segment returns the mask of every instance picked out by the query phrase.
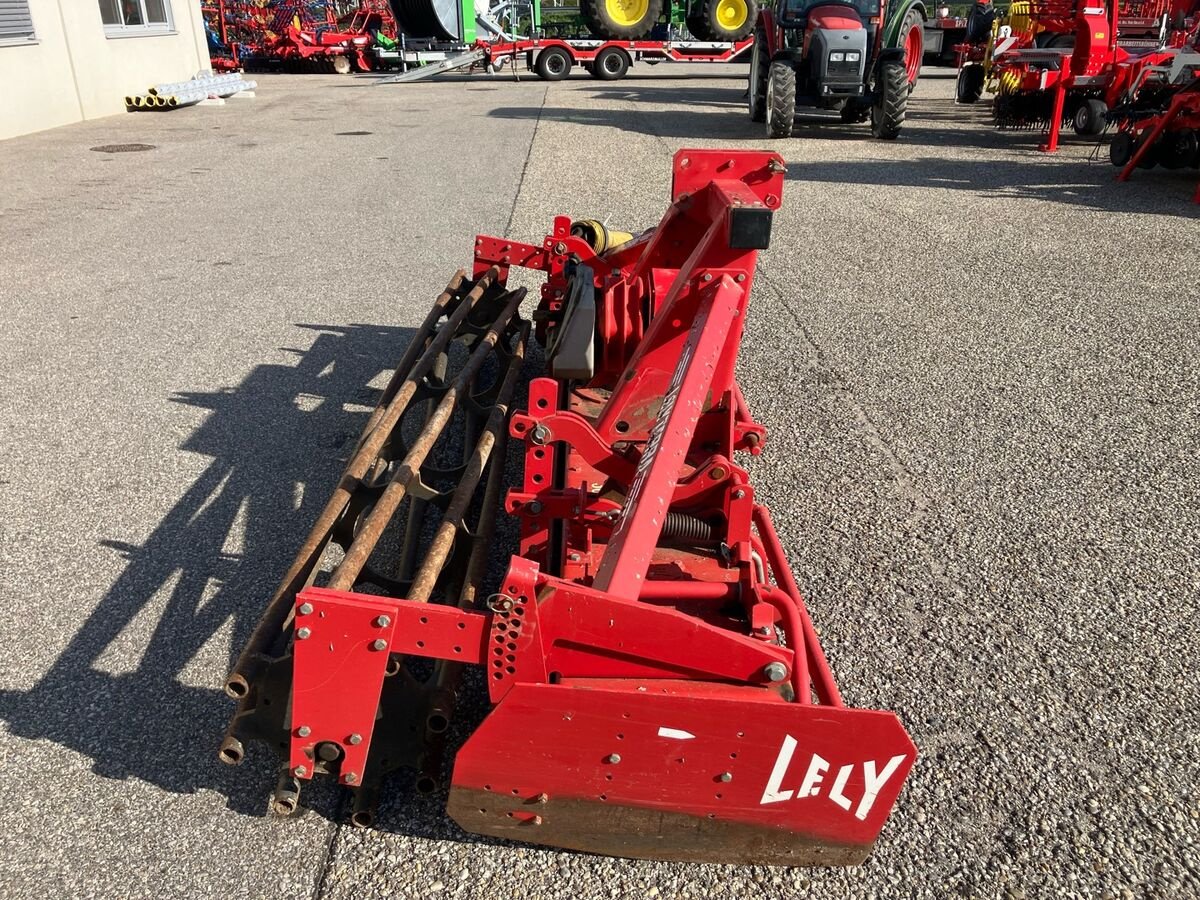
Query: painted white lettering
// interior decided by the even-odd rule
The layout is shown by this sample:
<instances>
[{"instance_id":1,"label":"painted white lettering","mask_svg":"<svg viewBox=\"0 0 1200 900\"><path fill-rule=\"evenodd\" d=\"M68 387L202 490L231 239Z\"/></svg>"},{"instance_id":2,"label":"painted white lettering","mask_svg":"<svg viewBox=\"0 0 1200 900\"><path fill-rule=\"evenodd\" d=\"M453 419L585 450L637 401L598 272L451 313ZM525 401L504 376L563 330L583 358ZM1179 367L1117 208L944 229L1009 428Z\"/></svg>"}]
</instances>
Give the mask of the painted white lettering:
<instances>
[{"instance_id":1,"label":"painted white lettering","mask_svg":"<svg viewBox=\"0 0 1200 900\"><path fill-rule=\"evenodd\" d=\"M796 739L789 735L785 735L782 745L760 803L764 804L784 801L790 799L793 795L793 790L781 791L780 788L784 777L790 764L797 745Z\"/></svg>"},{"instance_id":2,"label":"painted white lettering","mask_svg":"<svg viewBox=\"0 0 1200 900\"><path fill-rule=\"evenodd\" d=\"M824 774L829 770L829 763L819 755L813 754L810 764L798 792L798 797L817 796L820 792L820 785L824 779Z\"/></svg>"},{"instance_id":3,"label":"painted white lettering","mask_svg":"<svg viewBox=\"0 0 1200 900\"><path fill-rule=\"evenodd\" d=\"M898 755L892 757L882 771L877 776L875 761L869 760L864 763L864 771L865 791L854 814L859 820L865 820L880 791L901 764L905 759L906 755Z\"/></svg>"},{"instance_id":4,"label":"painted white lettering","mask_svg":"<svg viewBox=\"0 0 1200 900\"><path fill-rule=\"evenodd\" d=\"M851 764L840 767L832 788L829 793L829 798L844 810L849 811L851 806L851 801L843 793L846 783L855 765Z\"/></svg>"}]
</instances>

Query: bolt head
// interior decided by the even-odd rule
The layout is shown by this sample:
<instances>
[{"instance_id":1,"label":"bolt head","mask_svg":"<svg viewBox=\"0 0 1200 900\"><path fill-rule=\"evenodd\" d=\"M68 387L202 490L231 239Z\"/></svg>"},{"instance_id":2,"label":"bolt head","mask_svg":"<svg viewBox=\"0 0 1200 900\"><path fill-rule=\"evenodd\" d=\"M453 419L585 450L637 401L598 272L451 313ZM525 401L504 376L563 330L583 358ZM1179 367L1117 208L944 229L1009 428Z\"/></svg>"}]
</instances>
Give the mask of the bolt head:
<instances>
[{"instance_id":1,"label":"bolt head","mask_svg":"<svg viewBox=\"0 0 1200 900\"><path fill-rule=\"evenodd\" d=\"M702 277L702 281L709 282L713 279L713 275L710 273L706 273Z\"/></svg>"},{"instance_id":2,"label":"bolt head","mask_svg":"<svg viewBox=\"0 0 1200 900\"><path fill-rule=\"evenodd\" d=\"M607 758L607 762L612 764L616 764L621 762L621 756L616 753L611 753Z\"/></svg>"},{"instance_id":3,"label":"bolt head","mask_svg":"<svg viewBox=\"0 0 1200 900\"><path fill-rule=\"evenodd\" d=\"M299 640L303 640L308 638L311 634L311 630L306 627L302 627L296 631L296 638Z\"/></svg>"},{"instance_id":4,"label":"bolt head","mask_svg":"<svg viewBox=\"0 0 1200 900\"><path fill-rule=\"evenodd\" d=\"M308 771L306 766L302 765L298 765L293 769L295 776L306 776Z\"/></svg>"},{"instance_id":5,"label":"bolt head","mask_svg":"<svg viewBox=\"0 0 1200 900\"><path fill-rule=\"evenodd\" d=\"M764 669L764 673L769 681L777 683L782 681L788 677L788 668L782 663L777 661L768 664Z\"/></svg>"},{"instance_id":6,"label":"bolt head","mask_svg":"<svg viewBox=\"0 0 1200 900\"><path fill-rule=\"evenodd\" d=\"M543 445L549 441L551 433L549 428L543 424L539 424L534 427L530 433L531 440L534 444Z\"/></svg>"},{"instance_id":7,"label":"bolt head","mask_svg":"<svg viewBox=\"0 0 1200 900\"><path fill-rule=\"evenodd\" d=\"M375 621L375 625L379 627L387 627L391 622L390 617L386 615L379 615Z\"/></svg>"},{"instance_id":8,"label":"bolt head","mask_svg":"<svg viewBox=\"0 0 1200 900\"><path fill-rule=\"evenodd\" d=\"M372 649L378 651L384 650L387 646L387 642L382 639L375 639L371 644Z\"/></svg>"},{"instance_id":9,"label":"bolt head","mask_svg":"<svg viewBox=\"0 0 1200 900\"><path fill-rule=\"evenodd\" d=\"M355 746L360 744L363 740L361 734L355 733L350 735L348 739L348 743Z\"/></svg>"},{"instance_id":10,"label":"bolt head","mask_svg":"<svg viewBox=\"0 0 1200 900\"><path fill-rule=\"evenodd\" d=\"M745 495L745 491L740 489L733 492L733 499L738 500L744 499Z\"/></svg>"},{"instance_id":11,"label":"bolt head","mask_svg":"<svg viewBox=\"0 0 1200 900\"><path fill-rule=\"evenodd\" d=\"M539 515L543 509L542 502L534 500L526 505L526 510L532 515Z\"/></svg>"},{"instance_id":12,"label":"bolt head","mask_svg":"<svg viewBox=\"0 0 1200 900\"><path fill-rule=\"evenodd\" d=\"M736 277L736 282L741 283L746 280L746 275L743 273L739 273Z\"/></svg>"},{"instance_id":13,"label":"bolt head","mask_svg":"<svg viewBox=\"0 0 1200 900\"><path fill-rule=\"evenodd\" d=\"M344 778L345 783L350 784L354 784L358 781L358 777L356 773L352 772L347 772L349 773L345 773Z\"/></svg>"},{"instance_id":14,"label":"bolt head","mask_svg":"<svg viewBox=\"0 0 1200 900\"><path fill-rule=\"evenodd\" d=\"M298 609L299 614L303 615L307 615L313 613L313 607L311 603L304 602L300 605Z\"/></svg>"},{"instance_id":15,"label":"bolt head","mask_svg":"<svg viewBox=\"0 0 1200 900\"><path fill-rule=\"evenodd\" d=\"M311 733L311 728L305 725L301 725L297 730L297 735L302 738L308 737Z\"/></svg>"},{"instance_id":16,"label":"bolt head","mask_svg":"<svg viewBox=\"0 0 1200 900\"><path fill-rule=\"evenodd\" d=\"M727 771L720 774L719 779L722 783L727 783L732 781L733 777L732 773Z\"/></svg>"}]
</instances>

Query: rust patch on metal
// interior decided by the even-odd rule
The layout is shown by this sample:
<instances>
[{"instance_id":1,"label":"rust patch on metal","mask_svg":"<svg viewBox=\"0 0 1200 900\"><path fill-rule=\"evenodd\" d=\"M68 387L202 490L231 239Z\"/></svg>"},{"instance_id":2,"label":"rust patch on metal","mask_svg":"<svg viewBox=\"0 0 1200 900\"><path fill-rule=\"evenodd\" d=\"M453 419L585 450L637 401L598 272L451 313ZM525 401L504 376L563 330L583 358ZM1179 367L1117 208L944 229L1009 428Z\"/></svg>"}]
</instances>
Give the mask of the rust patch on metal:
<instances>
[{"instance_id":1,"label":"rust patch on metal","mask_svg":"<svg viewBox=\"0 0 1200 900\"><path fill-rule=\"evenodd\" d=\"M453 785L446 810L459 826L472 833L584 852L623 857L667 861L792 866L858 866L870 855L874 844L853 845L830 842L802 834L732 821L715 813L705 818L672 811L580 799L548 796L518 797Z\"/></svg>"}]
</instances>

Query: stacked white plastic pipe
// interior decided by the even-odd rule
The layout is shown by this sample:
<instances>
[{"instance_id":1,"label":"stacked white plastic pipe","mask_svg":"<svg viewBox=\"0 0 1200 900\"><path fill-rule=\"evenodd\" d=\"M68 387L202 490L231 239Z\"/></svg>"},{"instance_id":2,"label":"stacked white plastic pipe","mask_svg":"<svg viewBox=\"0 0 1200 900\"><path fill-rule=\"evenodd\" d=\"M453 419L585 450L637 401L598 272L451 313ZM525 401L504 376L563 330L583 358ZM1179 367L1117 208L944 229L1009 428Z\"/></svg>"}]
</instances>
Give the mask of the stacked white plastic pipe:
<instances>
[{"instance_id":1,"label":"stacked white plastic pipe","mask_svg":"<svg viewBox=\"0 0 1200 900\"><path fill-rule=\"evenodd\" d=\"M225 75L200 75L187 81L157 84L145 95L126 96L125 100L127 107L139 109L172 108L194 104L214 96L224 98L241 92L254 90L258 85L253 81L245 81L239 72Z\"/></svg>"}]
</instances>

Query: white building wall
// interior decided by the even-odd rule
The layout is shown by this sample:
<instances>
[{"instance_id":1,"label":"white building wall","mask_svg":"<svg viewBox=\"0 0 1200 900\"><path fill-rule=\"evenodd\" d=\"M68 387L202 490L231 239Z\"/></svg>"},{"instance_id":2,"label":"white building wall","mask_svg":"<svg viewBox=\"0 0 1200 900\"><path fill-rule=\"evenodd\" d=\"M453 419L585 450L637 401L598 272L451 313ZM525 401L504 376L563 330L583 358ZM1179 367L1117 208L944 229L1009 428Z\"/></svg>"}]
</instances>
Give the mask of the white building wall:
<instances>
[{"instance_id":1,"label":"white building wall","mask_svg":"<svg viewBox=\"0 0 1200 900\"><path fill-rule=\"evenodd\" d=\"M124 96L143 92L156 83L185 80L210 65L199 0L170 0L174 31L117 37L106 36L97 0L29 0L36 42L0 44L0 139L79 121L125 112Z\"/></svg>"}]
</instances>

